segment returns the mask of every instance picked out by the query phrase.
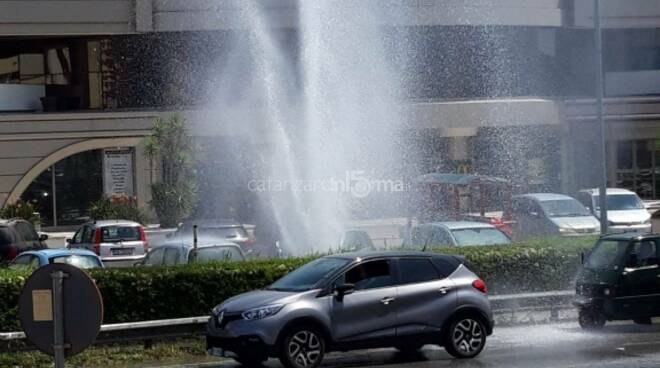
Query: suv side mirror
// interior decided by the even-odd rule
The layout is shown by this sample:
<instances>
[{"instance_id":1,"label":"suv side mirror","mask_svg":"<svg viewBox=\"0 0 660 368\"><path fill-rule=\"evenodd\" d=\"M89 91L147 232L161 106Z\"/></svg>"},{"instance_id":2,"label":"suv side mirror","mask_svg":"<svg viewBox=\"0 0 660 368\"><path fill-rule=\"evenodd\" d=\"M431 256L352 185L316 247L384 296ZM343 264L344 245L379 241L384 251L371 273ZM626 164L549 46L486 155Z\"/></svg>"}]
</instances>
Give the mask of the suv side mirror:
<instances>
[{"instance_id":1,"label":"suv side mirror","mask_svg":"<svg viewBox=\"0 0 660 368\"><path fill-rule=\"evenodd\" d=\"M335 285L334 288L334 294L338 301L342 302L345 295L353 293L355 289L355 284L346 283L345 284Z\"/></svg>"}]
</instances>

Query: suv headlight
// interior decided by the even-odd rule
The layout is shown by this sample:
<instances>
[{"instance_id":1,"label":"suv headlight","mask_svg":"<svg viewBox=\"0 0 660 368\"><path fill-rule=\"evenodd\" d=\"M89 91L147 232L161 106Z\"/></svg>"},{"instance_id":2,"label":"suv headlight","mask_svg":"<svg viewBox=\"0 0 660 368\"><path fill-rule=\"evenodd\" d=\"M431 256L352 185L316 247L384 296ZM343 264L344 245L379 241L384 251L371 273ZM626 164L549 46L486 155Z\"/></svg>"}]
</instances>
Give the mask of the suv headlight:
<instances>
[{"instance_id":1,"label":"suv headlight","mask_svg":"<svg viewBox=\"0 0 660 368\"><path fill-rule=\"evenodd\" d=\"M267 306L251 309L244 312L242 314L243 319L248 320L255 320L265 318L274 315L280 311L283 307L283 305L271 305Z\"/></svg>"},{"instance_id":2,"label":"suv headlight","mask_svg":"<svg viewBox=\"0 0 660 368\"><path fill-rule=\"evenodd\" d=\"M574 233L575 233L575 230L571 228L565 228L559 227L559 233L565 234Z\"/></svg>"}]
</instances>

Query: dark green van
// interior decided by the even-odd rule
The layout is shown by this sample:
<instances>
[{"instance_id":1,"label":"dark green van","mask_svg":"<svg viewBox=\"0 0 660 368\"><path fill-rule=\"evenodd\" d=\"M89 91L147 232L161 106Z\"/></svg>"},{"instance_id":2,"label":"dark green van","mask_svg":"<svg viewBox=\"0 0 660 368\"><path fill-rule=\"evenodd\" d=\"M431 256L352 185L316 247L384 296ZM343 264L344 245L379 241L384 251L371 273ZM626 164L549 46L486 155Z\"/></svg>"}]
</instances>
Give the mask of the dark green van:
<instances>
[{"instance_id":1,"label":"dark green van","mask_svg":"<svg viewBox=\"0 0 660 368\"><path fill-rule=\"evenodd\" d=\"M660 316L660 275L658 262L660 246L660 234L649 234L629 233L603 236L587 256L576 281L576 298L574 303L579 309L579 324L584 328L600 328L609 320L632 320L641 324L651 324L651 317Z\"/></svg>"}]
</instances>

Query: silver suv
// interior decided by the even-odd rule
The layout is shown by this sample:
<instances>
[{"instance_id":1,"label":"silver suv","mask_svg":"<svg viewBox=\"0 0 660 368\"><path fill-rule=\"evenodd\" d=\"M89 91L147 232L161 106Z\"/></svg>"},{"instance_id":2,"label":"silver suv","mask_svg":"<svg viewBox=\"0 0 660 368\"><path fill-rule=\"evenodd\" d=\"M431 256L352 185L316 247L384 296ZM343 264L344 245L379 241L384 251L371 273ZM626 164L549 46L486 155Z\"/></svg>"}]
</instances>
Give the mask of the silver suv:
<instances>
[{"instance_id":1,"label":"silver suv","mask_svg":"<svg viewBox=\"0 0 660 368\"><path fill-rule=\"evenodd\" d=\"M472 358L480 353L493 329L493 319L484 282L464 265L462 259L454 256L414 252L381 252L377 253L351 253L328 256L317 259L293 271L263 290L249 292L229 299L214 308L207 327L207 350L211 355L231 357L245 365L258 365L270 357L278 357L286 368L314 368L320 364L326 352L379 347L395 347L405 353L415 352L425 344L440 344L453 356L459 358Z\"/></svg>"}]
</instances>

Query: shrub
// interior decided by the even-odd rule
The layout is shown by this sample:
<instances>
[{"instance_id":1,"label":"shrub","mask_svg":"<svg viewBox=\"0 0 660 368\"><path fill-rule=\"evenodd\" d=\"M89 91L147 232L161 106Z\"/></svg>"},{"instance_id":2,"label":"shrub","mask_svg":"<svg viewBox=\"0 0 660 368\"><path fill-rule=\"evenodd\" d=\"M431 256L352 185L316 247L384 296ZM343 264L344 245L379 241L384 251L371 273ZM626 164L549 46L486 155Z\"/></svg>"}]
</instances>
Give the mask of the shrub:
<instances>
[{"instance_id":1,"label":"shrub","mask_svg":"<svg viewBox=\"0 0 660 368\"><path fill-rule=\"evenodd\" d=\"M155 210L162 227L175 227L186 217L190 214L197 202L197 183L194 169L195 152L193 140L189 134L186 121L178 115L174 114L167 119L157 119L153 127L153 134L145 140L145 155L153 162L155 158L160 158L160 170L161 182L152 185L152 198L151 205Z\"/></svg>"},{"instance_id":2,"label":"shrub","mask_svg":"<svg viewBox=\"0 0 660 368\"><path fill-rule=\"evenodd\" d=\"M32 203L23 201L18 201L12 204L6 204L0 211L0 218L8 219L11 218L21 218L32 223L32 224L37 225L39 224L40 220L37 209Z\"/></svg>"},{"instance_id":3,"label":"shrub","mask_svg":"<svg viewBox=\"0 0 660 368\"><path fill-rule=\"evenodd\" d=\"M212 263L173 267L103 269L90 272L99 287L104 300L105 323L110 323L195 316L207 314L213 306L234 295L266 286L278 278L312 259L308 257L282 260ZM570 288L579 266L579 253L591 247L595 238L576 240L563 239L533 242L509 246L461 247L433 248L431 251L464 255L470 268L486 281L491 294L542 291ZM16 303L27 273L0 269L0 330L18 330Z\"/></svg>"},{"instance_id":4,"label":"shrub","mask_svg":"<svg viewBox=\"0 0 660 368\"><path fill-rule=\"evenodd\" d=\"M91 218L96 220L113 219L120 219L129 220L144 224L146 217L140 208L138 207L136 198L123 195L113 195L109 197L107 196L91 204L89 211Z\"/></svg>"}]
</instances>

